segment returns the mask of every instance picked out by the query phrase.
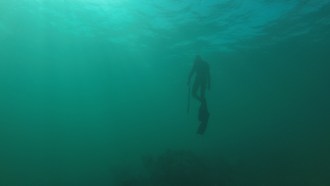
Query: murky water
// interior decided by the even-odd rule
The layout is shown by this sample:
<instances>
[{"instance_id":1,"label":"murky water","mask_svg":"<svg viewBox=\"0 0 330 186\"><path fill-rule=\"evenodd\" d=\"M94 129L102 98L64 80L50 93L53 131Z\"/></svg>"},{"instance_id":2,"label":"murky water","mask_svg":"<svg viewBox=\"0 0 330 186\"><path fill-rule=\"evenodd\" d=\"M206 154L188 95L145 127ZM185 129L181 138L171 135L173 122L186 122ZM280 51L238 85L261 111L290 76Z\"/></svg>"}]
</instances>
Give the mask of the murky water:
<instances>
[{"instance_id":1,"label":"murky water","mask_svg":"<svg viewBox=\"0 0 330 186\"><path fill-rule=\"evenodd\" d=\"M67 185L145 185L170 185L175 186L212 185L330 185L328 174L330 170L329 156L330 90L330 5L328 1L279 1L264 0L250 1L226 0L222 1L202 0L191 1L103 0L1 0L0 5L0 185L6 186ZM206 94L210 116L205 134L197 135L199 102L190 98L190 112L187 113L188 96L187 78L197 53L210 64L211 88Z\"/></svg>"}]
</instances>

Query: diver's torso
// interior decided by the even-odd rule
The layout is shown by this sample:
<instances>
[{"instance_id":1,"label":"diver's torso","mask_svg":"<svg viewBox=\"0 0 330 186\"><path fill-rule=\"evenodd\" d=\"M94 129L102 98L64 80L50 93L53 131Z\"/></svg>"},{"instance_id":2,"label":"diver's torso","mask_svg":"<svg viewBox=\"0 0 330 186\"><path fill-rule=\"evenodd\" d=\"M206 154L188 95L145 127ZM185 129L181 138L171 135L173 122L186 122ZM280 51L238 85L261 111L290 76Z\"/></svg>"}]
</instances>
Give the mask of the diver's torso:
<instances>
[{"instance_id":1,"label":"diver's torso","mask_svg":"<svg viewBox=\"0 0 330 186\"><path fill-rule=\"evenodd\" d=\"M205 62L200 62L202 63L198 63L196 66L196 79L198 79L202 81L206 81L209 75L208 76L209 71L209 67L207 63Z\"/></svg>"}]
</instances>

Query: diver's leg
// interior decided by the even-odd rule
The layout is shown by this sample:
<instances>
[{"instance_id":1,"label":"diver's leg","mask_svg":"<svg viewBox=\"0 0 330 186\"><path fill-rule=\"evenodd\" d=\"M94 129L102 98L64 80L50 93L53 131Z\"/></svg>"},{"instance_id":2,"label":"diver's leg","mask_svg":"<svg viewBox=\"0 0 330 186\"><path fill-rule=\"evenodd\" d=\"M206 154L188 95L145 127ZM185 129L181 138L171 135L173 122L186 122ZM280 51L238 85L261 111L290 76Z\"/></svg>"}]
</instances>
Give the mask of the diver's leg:
<instances>
[{"instance_id":1,"label":"diver's leg","mask_svg":"<svg viewBox=\"0 0 330 186\"><path fill-rule=\"evenodd\" d=\"M200 90L200 99L201 101L205 100L205 99L206 85L204 84L202 84Z\"/></svg>"},{"instance_id":2,"label":"diver's leg","mask_svg":"<svg viewBox=\"0 0 330 186\"><path fill-rule=\"evenodd\" d=\"M197 133L202 135L202 133L203 135L206 129L209 117L209 114L206 101L205 99L203 100L202 101L199 109L199 113L198 118L200 122L199 129L198 127L198 131Z\"/></svg>"},{"instance_id":3,"label":"diver's leg","mask_svg":"<svg viewBox=\"0 0 330 186\"><path fill-rule=\"evenodd\" d=\"M207 127L207 123L203 122L201 122L198 128L197 134L202 135L205 133Z\"/></svg>"}]
</instances>

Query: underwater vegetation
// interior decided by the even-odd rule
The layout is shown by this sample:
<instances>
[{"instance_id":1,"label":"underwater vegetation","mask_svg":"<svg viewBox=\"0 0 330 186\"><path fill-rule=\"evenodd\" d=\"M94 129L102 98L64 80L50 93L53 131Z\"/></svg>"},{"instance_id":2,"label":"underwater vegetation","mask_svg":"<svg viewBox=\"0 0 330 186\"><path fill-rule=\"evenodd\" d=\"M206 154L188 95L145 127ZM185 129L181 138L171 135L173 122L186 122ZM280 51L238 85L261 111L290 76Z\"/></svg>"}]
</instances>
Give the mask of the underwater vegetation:
<instances>
[{"instance_id":1,"label":"underwater vegetation","mask_svg":"<svg viewBox=\"0 0 330 186\"><path fill-rule=\"evenodd\" d=\"M232 185L230 176L231 168L224 164L215 166L206 161L206 159L190 151L182 150L169 150L155 158L150 156L142 158L145 171L145 175L134 174L133 171L126 170L117 172L115 176L114 181L116 186L138 186L142 185L149 186L205 186L210 185L214 186L227 185Z\"/></svg>"},{"instance_id":2,"label":"underwater vegetation","mask_svg":"<svg viewBox=\"0 0 330 186\"><path fill-rule=\"evenodd\" d=\"M284 150L276 149L278 150L268 149L258 152L251 146L251 150L255 151L251 157L240 158L230 157L226 157L219 153L213 157L206 154L194 152L187 150L169 150L156 156L144 156L142 159L142 164L141 168L129 168L119 169L112 173L113 179L112 181L114 186L294 186L292 185L314 186L329 185L329 179L326 177L328 172L318 171L325 169L322 167L328 167L329 164L321 159L312 162L305 159L299 158L302 152L289 151L291 155L287 155ZM315 167L319 167L319 170L313 170L309 167Z\"/></svg>"},{"instance_id":3,"label":"underwater vegetation","mask_svg":"<svg viewBox=\"0 0 330 186\"><path fill-rule=\"evenodd\" d=\"M149 172L151 181L154 185L189 185L202 185L206 182L207 178L207 168L203 161L195 155L190 152L182 151L168 151L158 157L154 162L150 162Z\"/></svg>"}]
</instances>

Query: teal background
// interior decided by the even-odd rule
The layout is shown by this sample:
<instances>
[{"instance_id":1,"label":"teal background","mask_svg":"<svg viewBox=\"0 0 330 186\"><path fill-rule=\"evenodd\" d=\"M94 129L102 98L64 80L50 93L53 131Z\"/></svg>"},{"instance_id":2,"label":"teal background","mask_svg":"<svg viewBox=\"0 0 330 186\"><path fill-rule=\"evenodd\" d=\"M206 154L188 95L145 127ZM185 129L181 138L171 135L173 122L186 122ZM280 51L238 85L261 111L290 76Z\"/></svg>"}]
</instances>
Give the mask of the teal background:
<instances>
[{"instance_id":1,"label":"teal background","mask_svg":"<svg viewBox=\"0 0 330 186\"><path fill-rule=\"evenodd\" d=\"M142 160L147 156L157 157L169 150L178 151L185 150L203 157L203 161L216 166L224 162L233 171L224 173L232 180L221 185L330 185L329 175L330 169L330 97L330 2L325 0L248 0L244 1L232 0L215 1L211 0L158 0L1 0L0 5L0 186L71 185L139 185L132 183L114 182L123 168L128 175L147 174ZM191 99L191 113L186 113L188 88L186 83L196 53L211 64L212 89L207 93L210 115L209 125L204 136L196 135L198 102Z\"/></svg>"}]
</instances>

